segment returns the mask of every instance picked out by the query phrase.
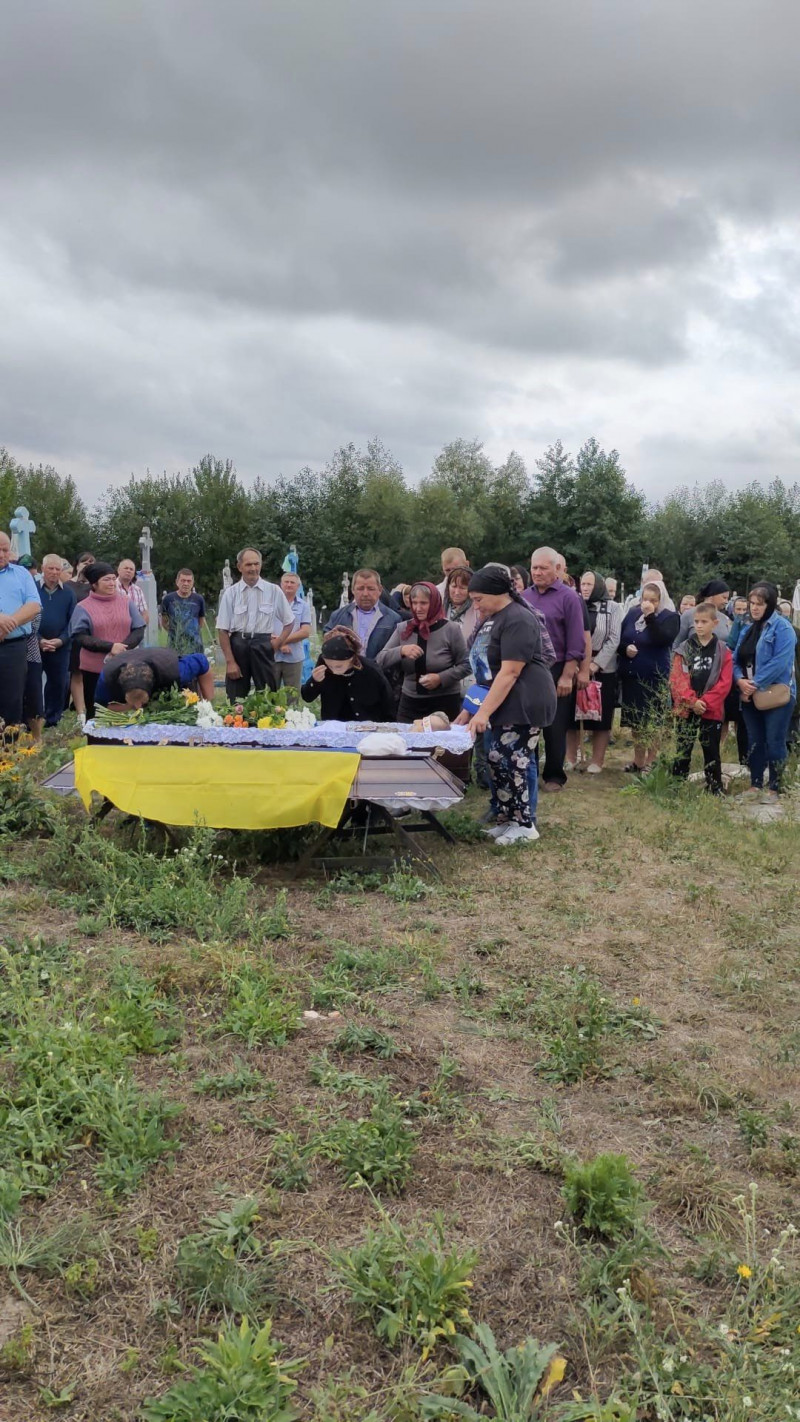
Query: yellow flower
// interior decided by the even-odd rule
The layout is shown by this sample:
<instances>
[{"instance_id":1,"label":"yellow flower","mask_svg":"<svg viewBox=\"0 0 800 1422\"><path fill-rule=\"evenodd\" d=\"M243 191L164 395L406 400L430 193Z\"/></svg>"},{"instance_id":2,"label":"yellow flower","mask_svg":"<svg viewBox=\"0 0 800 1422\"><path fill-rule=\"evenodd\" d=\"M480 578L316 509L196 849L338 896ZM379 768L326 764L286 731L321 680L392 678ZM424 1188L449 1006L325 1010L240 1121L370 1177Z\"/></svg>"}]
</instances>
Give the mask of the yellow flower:
<instances>
[{"instance_id":1,"label":"yellow flower","mask_svg":"<svg viewBox=\"0 0 800 1422\"><path fill-rule=\"evenodd\" d=\"M257 721L257 728L262 729L267 729L271 727L272 721L270 716L264 716Z\"/></svg>"},{"instance_id":2,"label":"yellow flower","mask_svg":"<svg viewBox=\"0 0 800 1422\"><path fill-rule=\"evenodd\" d=\"M737 1270L737 1274L744 1280L750 1279L752 1275L752 1269L746 1264L743 1263L738 1265Z\"/></svg>"},{"instance_id":3,"label":"yellow flower","mask_svg":"<svg viewBox=\"0 0 800 1422\"><path fill-rule=\"evenodd\" d=\"M191 705L196 704L199 700L198 694L190 690L186 689L183 692L183 696L187 705Z\"/></svg>"},{"instance_id":4,"label":"yellow flower","mask_svg":"<svg viewBox=\"0 0 800 1422\"><path fill-rule=\"evenodd\" d=\"M638 1007L641 1001L640 997L636 996L632 998L632 1006Z\"/></svg>"}]
</instances>

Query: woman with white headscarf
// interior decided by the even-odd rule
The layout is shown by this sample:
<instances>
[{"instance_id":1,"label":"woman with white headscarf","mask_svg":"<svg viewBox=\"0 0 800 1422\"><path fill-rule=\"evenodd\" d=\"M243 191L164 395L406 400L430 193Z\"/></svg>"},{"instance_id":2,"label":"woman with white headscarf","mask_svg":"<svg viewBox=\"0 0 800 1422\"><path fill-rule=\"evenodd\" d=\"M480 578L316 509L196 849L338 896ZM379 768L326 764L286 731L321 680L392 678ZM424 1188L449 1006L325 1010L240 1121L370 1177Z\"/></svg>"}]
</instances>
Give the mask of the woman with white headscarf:
<instances>
[{"instance_id":1,"label":"woman with white headscarf","mask_svg":"<svg viewBox=\"0 0 800 1422\"><path fill-rule=\"evenodd\" d=\"M669 688L671 648L679 629L680 619L662 581L650 582L649 577L642 587L641 601L630 609L623 620L619 645L619 670L622 694L622 724L633 731L634 758L625 771L641 773L652 763L657 753L657 730L672 709Z\"/></svg>"}]
</instances>

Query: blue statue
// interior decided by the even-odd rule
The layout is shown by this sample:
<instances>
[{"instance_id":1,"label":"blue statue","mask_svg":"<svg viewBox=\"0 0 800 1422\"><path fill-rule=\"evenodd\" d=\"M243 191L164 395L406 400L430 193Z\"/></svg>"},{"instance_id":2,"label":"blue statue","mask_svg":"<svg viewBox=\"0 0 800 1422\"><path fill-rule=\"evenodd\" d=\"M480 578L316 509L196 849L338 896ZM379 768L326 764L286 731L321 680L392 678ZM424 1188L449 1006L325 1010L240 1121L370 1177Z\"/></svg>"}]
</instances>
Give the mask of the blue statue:
<instances>
[{"instance_id":1,"label":"blue statue","mask_svg":"<svg viewBox=\"0 0 800 1422\"><path fill-rule=\"evenodd\" d=\"M289 550L282 563L282 572L298 575L299 557L296 549L296 545L291 544Z\"/></svg>"}]
</instances>

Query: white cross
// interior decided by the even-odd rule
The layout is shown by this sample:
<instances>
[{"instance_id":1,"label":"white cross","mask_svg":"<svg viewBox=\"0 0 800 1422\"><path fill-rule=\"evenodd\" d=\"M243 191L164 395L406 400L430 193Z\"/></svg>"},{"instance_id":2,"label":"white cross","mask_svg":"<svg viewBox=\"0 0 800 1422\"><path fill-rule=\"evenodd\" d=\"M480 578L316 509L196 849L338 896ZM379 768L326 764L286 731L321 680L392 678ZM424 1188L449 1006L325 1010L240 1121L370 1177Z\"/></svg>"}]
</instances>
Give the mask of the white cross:
<instances>
[{"instance_id":1,"label":"white cross","mask_svg":"<svg viewBox=\"0 0 800 1422\"><path fill-rule=\"evenodd\" d=\"M142 572L151 572L151 566L150 557L153 547L153 543L149 526L144 526L139 541L139 545L142 555L141 560Z\"/></svg>"}]
</instances>

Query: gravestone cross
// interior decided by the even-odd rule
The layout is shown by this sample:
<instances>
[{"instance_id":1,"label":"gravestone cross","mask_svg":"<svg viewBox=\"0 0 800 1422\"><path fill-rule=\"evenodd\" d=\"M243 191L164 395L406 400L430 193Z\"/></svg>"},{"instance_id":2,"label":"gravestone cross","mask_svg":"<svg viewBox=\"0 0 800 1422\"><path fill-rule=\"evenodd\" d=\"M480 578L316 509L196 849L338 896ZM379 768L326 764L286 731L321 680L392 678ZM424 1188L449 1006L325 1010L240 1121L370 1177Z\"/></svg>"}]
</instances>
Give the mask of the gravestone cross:
<instances>
[{"instance_id":1,"label":"gravestone cross","mask_svg":"<svg viewBox=\"0 0 800 1422\"><path fill-rule=\"evenodd\" d=\"M152 573L150 557L153 547L153 543L149 526L144 526L139 541L139 546L141 550L141 569L143 573Z\"/></svg>"},{"instance_id":2,"label":"gravestone cross","mask_svg":"<svg viewBox=\"0 0 800 1422\"><path fill-rule=\"evenodd\" d=\"M36 532L36 524L31 520L27 507L21 506L14 510L14 514L9 523L9 528L11 536L12 551L20 558L24 556L31 556L30 534Z\"/></svg>"}]
</instances>

